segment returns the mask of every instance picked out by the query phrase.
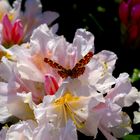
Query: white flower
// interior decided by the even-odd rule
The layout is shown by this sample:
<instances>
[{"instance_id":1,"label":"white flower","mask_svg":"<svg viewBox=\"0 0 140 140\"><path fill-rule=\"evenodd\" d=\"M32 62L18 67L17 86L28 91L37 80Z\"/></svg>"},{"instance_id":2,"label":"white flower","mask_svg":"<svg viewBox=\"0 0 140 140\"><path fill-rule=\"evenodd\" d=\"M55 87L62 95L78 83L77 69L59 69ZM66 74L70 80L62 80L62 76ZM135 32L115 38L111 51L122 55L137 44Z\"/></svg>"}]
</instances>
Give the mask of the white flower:
<instances>
[{"instance_id":1,"label":"white flower","mask_svg":"<svg viewBox=\"0 0 140 140\"><path fill-rule=\"evenodd\" d=\"M46 25L42 25L36 29L31 37L30 46L29 51L30 49L30 54L26 52L22 51L22 56L21 53L16 53L18 60L18 68L20 69L20 73L22 73L22 75L26 75L26 78L38 79L38 75L36 76L30 76L32 72L40 74L36 71L36 67L43 75L48 74L50 74L55 77L56 80L61 86L62 78L58 73L59 70L53 68L47 64L44 63L44 58L48 58L53 61L64 67L66 69L72 69L78 62L80 60L87 54L90 52L94 52L94 37L91 33L86 31L82 29L77 30L74 38L73 43L66 42L65 38L62 36L57 36L53 34L52 33L48 28ZM111 52L107 51L103 51L99 53L94 55L93 56L87 65L85 65L85 69L84 73L79 76L78 78L83 84L90 85L94 86L96 89L104 94L106 91L110 89L113 84L115 84L115 79L112 75L112 71L114 67L115 62L117 58L115 54ZM26 69L26 74L24 71Z\"/></svg>"},{"instance_id":2,"label":"white flower","mask_svg":"<svg viewBox=\"0 0 140 140\"><path fill-rule=\"evenodd\" d=\"M37 126L36 122L35 122L31 120L26 120L28 121L22 121L16 124L11 126L8 130L6 134L5 139L1 139L4 140L13 140L17 139L22 140L33 140L33 134L34 130Z\"/></svg>"},{"instance_id":3,"label":"white flower","mask_svg":"<svg viewBox=\"0 0 140 140\"><path fill-rule=\"evenodd\" d=\"M44 123L44 125L39 125L34 131L33 139L36 140L46 140L46 137L49 140L78 140L77 135L76 128L72 121L69 120L66 125L67 126L62 128L54 126L52 123Z\"/></svg>"},{"instance_id":4,"label":"white flower","mask_svg":"<svg viewBox=\"0 0 140 140\"><path fill-rule=\"evenodd\" d=\"M31 120L26 120L28 121L21 121L16 124L12 125L8 128L9 127L3 127L1 131L0 132L0 140L13 140L17 139L22 140L47 140L45 139L52 140L78 140L77 135L76 129L72 121L68 121L68 122L65 128L57 128L52 125L54 124L49 124L48 122L47 126L45 122L44 125L45 126L37 126L37 123L35 121Z\"/></svg>"},{"instance_id":5,"label":"white flower","mask_svg":"<svg viewBox=\"0 0 140 140\"><path fill-rule=\"evenodd\" d=\"M53 125L57 128L61 128L66 127L66 125L69 120L73 121L74 125L78 128L77 129L86 135L96 137L98 124L100 119L100 117L97 113L93 111L93 108L99 104L99 103L104 101L102 95L93 90L92 91L91 93L88 91L83 92L82 89L77 92L74 87L72 87L73 80L69 79L68 79L64 81L64 82L60 87L55 95L49 96L49 95L44 97L43 103L39 104L35 109L35 116L38 121L39 125L44 125L45 121ZM76 79L74 83L78 82Z\"/></svg>"},{"instance_id":6,"label":"white flower","mask_svg":"<svg viewBox=\"0 0 140 140\"><path fill-rule=\"evenodd\" d=\"M59 14L55 12L51 11L46 11L42 13L42 6L40 0L27 0L25 3L25 10L24 12L20 12L18 16L19 19L21 19L24 26L25 40L29 40L29 38L31 35L33 30L39 26L40 25L44 23L48 24L46 25L51 25L52 22L56 20L59 16ZM58 27L58 25L56 25L51 28L56 28L52 30L55 32L56 32Z\"/></svg>"},{"instance_id":7,"label":"white flower","mask_svg":"<svg viewBox=\"0 0 140 140\"><path fill-rule=\"evenodd\" d=\"M94 110L95 112L99 112L100 113L102 117L100 121L99 128L108 140L113 139L120 138L132 132L131 123L132 123L129 117L126 113L122 111L122 107L128 107L132 105L137 99L138 95L138 91L133 87L132 86L128 77L128 75L127 73L123 73L116 79L116 83L114 88L110 89L111 90L107 92L107 94L104 99L105 99L105 103L100 103ZM113 136L111 134L112 132Z\"/></svg>"},{"instance_id":8,"label":"white flower","mask_svg":"<svg viewBox=\"0 0 140 140\"><path fill-rule=\"evenodd\" d=\"M138 111L134 111L134 121L133 119L134 124L140 123L140 109L139 107ZM139 91L136 101L136 102L140 107L140 93Z\"/></svg>"},{"instance_id":9,"label":"white flower","mask_svg":"<svg viewBox=\"0 0 140 140\"><path fill-rule=\"evenodd\" d=\"M15 44L20 44L23 42L29 41L29 39L31 35L33 30L40 25L40 24L45 23L52 26L51 29L54 32L56 32L58 28L58 25L56 24L53 26L51 25L53 21L57 19L59 15L59 14L55 12L49 11L42 12L42 6L40 0L26 0L25 5L25 12L21 11L21 4L22 0L18 0L14 1L13 5L13 9L8 2L9 1L1 0L0 3L1 7L0 14L0 37L0 41L4 47L8 48Z\"/></svg>"},{"instance_id":10,"label":"white flower","mask_svg":"<svg viewBox=\"0 0 140 140\"><path fill-rule=\"evenodd\" d=\"M14 63L7 60L6 59L5 63L1 63L0 71L0 75L4 81L5 82L1 82L0 85L1 90L0 91L0 96L2 100L1 99L0 106L1 110L3 110L3 113L0 114L0 118L1 122L5 122L7 118L8 118L11 116L15 116L20 119L30 119L34 118L33 111L32 111L34 104L32 101L32 96L30 92L28 92L24 85L24 84L20 83L23 81L20 81L18 76L16 72L15 73L16 68Z\"/></svg>"}]
</instances>

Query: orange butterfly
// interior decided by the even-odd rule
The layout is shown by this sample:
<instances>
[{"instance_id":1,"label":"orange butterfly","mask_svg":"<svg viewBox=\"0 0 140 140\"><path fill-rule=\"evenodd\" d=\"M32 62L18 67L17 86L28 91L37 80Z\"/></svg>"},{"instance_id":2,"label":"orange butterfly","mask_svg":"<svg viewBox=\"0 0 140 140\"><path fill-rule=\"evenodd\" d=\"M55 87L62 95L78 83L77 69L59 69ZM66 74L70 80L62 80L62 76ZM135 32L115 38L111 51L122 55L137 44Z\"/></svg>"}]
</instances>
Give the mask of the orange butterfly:
<instances>
[{"instance_id":1,"label":"orange butterfly","mask_svg":"<svg viewBox=\"0 0 140 140\"><path fill-rule=\"evenodd\" d=\"M77 62L73 69L66 69L62 66L55 62L54 62L51 60L47 58L44 58L44 61L48 64L53 68L58 69L58 74L63 78L67 78L69 75L72 79L77 78L84 73L85 69L85 65L88 64L91 59L93 55L93 52L88 52L82 59L78 61L78 64Z\"/></svg>"}]
</instances>

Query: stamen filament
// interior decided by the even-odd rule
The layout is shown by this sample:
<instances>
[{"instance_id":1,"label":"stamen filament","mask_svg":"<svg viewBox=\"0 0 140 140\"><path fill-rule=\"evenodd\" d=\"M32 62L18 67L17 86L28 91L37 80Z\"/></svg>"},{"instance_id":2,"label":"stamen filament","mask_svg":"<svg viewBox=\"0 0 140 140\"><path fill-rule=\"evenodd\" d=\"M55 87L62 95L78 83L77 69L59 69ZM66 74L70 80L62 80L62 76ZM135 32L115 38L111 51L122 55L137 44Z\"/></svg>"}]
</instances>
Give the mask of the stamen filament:
<instances>
[{"instance_id":1,"label":"stamen filament","mask_svg":"<svg viewBox=\"0 0 140 140\"><path fill-rule=\"evenodd\" d=\"M65 103L66 109L67 109L69 114L75 125L79 128L83 128L84 126L84 121L81 121L79 116L77 115L78 114L73 111L72 110L72 109L68 103Z\"/></svg>"}]
</instances>

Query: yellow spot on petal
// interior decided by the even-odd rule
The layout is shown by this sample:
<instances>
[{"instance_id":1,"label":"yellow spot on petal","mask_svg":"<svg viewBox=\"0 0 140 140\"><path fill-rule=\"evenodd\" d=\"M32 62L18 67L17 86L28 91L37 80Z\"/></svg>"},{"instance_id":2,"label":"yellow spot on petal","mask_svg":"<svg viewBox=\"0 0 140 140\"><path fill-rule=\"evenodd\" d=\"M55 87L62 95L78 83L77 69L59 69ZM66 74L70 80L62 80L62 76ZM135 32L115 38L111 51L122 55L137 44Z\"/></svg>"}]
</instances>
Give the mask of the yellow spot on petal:
<instances>
[{"instance_id":1,"label":"yellow spot on petal","mask_svg":"<svg viewBox=\"0 0 140 140\"><path fill-rule=\"evenodd\" d=\"M3 51L0 51L0 61L4 55L7 59L12 60L13 56L12 58L12 55L7 52Z\"/></svg>"},{"instance_id":2,"label":"yellow spot on petal","mask_svg":"<svg viewBox=\"0 0 140 140\"><path fill-rule=\"evenodd\" d=\"M104 76L106 73L108 69L108 67L107 62L102 62L103 70L102 76Z\"/></svg>"},{"instance_id":3,"label":"yellow spot on petal","mask_svg":"<svg viewBox=\"0 0 140 140\"><path fill-rule=\"evenodd\" d=\"M64 94L65 95L61 97L53 102L53 105L57 106L61 106L63 109L63 111L65 123L67 122L69 118L71 119L78 128L83 128L85 123L85 120L81 118L78 114L79 113L76 113L75 109L78 105L79 106L78 102L80 99L80 97L74 96L69 92L68 92Z\"/></svg>"},{"instance_id":4,"label":"yellow spot on petal","mask_svg":"<svg viewBox=\"0 0 140 140\"><path fill-rule=\"evenodd\" d=\"M54 104L57 105L62 105L66 103L79 100L79 97L78 97L71 95L69 92L67 93L63 96L55 101Z\"/></svg>"},{"instance_id":5,"label":"yellow spot on petal","mask_svg":"<svg viewBox=\"0 0 140 140\"><path fill-rule=\"evenodd\" d=\"M14 21L13 20L15 16L15 14L11 12L12 13L8 13L8 17L10 21Z\"/></svg>"},{"instance_id":6,"label":"yellow spot on petal","mask_svg":"<svg viewBox=\"0 0 140 140\"><path fill-rule=\"evenodd\" d=\"M10 53L5 53L5 57L9 59L12 59L12 55L8 54Z\"/></svg>"},{"instance_id":7,"label":"yellow spot on petal","mask_svg":"<svg viewBox=\"0 0 140 140\"><path fill-rule=\"evenodd\" d=\"M126 117L126 120L123 120L123 123L121 123L120 127L124 128L131 127L132 123L131 120L130 120L128 115L126 114L128 113L122 112L122 120L124 118L125 119Z\"/></svg>"},{"instance_id":8,"label":"yellow spot on petal","mask_svg":"<svg viewBox=\"0 0 140 140\"><path fill-rule=\"evenodd\" d=\"M5 124L4 126L5 128L9 128L8 124Z\"/></svg>"}]
</instances>

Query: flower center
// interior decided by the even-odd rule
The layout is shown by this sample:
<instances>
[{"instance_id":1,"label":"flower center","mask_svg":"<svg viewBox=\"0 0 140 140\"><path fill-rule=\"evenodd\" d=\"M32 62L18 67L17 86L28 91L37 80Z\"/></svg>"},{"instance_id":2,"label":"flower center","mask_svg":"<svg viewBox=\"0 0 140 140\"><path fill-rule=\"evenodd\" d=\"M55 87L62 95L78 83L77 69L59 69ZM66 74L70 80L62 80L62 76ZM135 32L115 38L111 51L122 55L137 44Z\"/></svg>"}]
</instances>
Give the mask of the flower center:
<instances>
[{"instance_id":1,"label":"flower center","mask_svg":"<svg viewBox=\"0 0 140 140\"><path fill-rule=\"evenodd\" d=\"M7 52L0 50L0 62L2 58L4 55L7 59L12 60L12 55Z\"/></svg>"},{"instance_id":2,"label":"flower center","mask_svg":"<svg viewBox=\"0 0 140 140\"><path fill-rule=\"evenodd\" d=\"M70 93L68 91L65 95L60 98L56 100L55 100L53 104L56 106L60 106L63 111L65 123L65 125L69 118L70 119L71 119L78 128L82 128L84 127L85 119L81 118L79 114L76 111L79 105L78 102L80 101L80 97L74 96Z\"/></svg>"}]
</instances>

